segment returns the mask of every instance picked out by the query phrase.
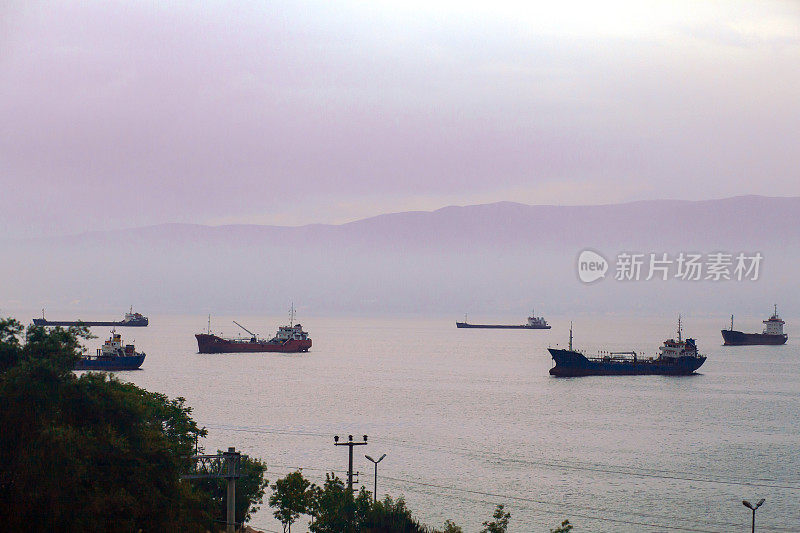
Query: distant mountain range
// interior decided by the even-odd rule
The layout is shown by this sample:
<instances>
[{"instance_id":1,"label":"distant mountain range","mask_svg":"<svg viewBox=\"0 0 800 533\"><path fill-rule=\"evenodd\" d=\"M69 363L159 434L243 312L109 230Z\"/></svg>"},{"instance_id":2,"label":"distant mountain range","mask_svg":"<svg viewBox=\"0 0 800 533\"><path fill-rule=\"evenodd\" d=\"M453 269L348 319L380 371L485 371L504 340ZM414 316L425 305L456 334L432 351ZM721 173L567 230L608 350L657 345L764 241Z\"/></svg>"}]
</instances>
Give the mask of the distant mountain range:
<instances>
[{"instance_id":1,"label":"distant mountain range","mask_svg":"<svg viewBox=\"0 0 800 533\"><path fill-rule=\"evenodd\" d=\"M461 248L480 245L501 246L539 246L633 244L653 242L672 245L715 244L719 246L742 243L761 245L800 242L800 197L741 196L727 199L698 201L668 200L641 201L621 204L586 206L529 205L511 202L464 206L449 206L431 212L417 211L386 214L339 225L316 224L301 226L238 225L208 226L192 224L164 224L132 229L90 232L66 237L35 239L48 244L137 243L155 242L196 243L290 243L294 246L315 246L321 243L340 245L435 247Z\"/></svg>"},{"instance_id":2,"label":"distant mountain range","mask_svg":"<svg viewBox=\"0 0 800 533\"><path fill-rule=\"evenodd\" d=\"M170 224L123 230L90 232L66 237L0 241L4 256L17 258L0 266L4 281L0 306L125 308L129 303L172 311L203 312L216 309L255 311L294 299L324 311L405 312L469 310L478 307L510 312L550 298L553 308L578 305L590 308L608 297L635 298L640 307L645 299L657 308L648 291L663 293L666 285L675 298L692 297L700 304L710 298L755 298L761 292L770 301L797 289L795 266L800 253L800 199L747 196L716 200L692 201L664 200L593 206L528 205L511 202L444 208L435 211L391 213L340 225L319 224L296 227L245 225L214 226ZM610 259L621 251L658 252L762 251L765 255L763 280L749 284L704 284L702 291L688 282L640 283L625 287L608 279L588 288L577 281L574 262L583 248L598 250Z\"/></svg>"}]
</instances>

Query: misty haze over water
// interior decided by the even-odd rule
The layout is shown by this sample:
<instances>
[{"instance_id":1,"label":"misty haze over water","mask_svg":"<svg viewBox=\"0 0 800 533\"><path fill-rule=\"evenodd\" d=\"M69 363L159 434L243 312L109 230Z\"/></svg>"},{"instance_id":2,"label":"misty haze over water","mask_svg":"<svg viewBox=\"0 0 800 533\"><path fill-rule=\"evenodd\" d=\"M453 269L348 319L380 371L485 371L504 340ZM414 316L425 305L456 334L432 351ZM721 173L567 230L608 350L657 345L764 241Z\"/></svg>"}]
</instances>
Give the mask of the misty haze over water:
<instances>
[{"instance_id":1,"label":"misty haze over water","mask_svg":"<svg viewBox=\"0 0 800 533\"><path fill-rule=\"evenodd\" d=\"M657 316L687 313L764 315L777 302L785 315L799 315L797 273L800 249L790 244L800 242L800 198L743 197L699 202L659 201L603 206L532 206L510 203L445 208L437 211L391 214L338 226L318 225L298 227L169 225L50 238L0 241L3 255L14 259L1 264L0 307L48 311L53 318L97 312L119 315L132 304L143 313L282 313L293 300L304 314L364 316L483 314L521 317L534 306L546 313L644 313ZM763 254L758 280L689 281L677 279L645 281L647 264L639 281L615 281L613 259L622 252L676 256L682 252ZM584 249L597 250L612 264L606 278L590 285L579 282L576 257Z\"/></svg>"}]
</instances>

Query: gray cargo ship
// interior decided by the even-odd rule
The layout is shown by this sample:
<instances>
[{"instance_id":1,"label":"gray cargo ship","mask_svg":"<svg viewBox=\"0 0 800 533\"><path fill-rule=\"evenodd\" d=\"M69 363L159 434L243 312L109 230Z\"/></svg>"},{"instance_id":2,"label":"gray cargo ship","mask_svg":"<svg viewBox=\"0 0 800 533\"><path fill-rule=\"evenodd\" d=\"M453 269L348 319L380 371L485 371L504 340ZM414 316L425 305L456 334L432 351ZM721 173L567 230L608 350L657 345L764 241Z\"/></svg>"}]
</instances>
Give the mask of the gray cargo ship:
<instances>
[{"instance_id":1,"label":"gray cargo ship","mask_svg":"<svg viewBox=\"0 0 800 533\"><path fill-rule=\"evenodd\" d=\"M85 326L109 326L138 327L146 327L149 323L149 319L138 312L134 313L131 306L130 312L126 313L123 320L119 321L84 321L80 320L62 321L53 321L45 319L43 309L42 318L33 318L34 325L43 326L76 326L80 325Z\"/></svg>"}]
</instances>

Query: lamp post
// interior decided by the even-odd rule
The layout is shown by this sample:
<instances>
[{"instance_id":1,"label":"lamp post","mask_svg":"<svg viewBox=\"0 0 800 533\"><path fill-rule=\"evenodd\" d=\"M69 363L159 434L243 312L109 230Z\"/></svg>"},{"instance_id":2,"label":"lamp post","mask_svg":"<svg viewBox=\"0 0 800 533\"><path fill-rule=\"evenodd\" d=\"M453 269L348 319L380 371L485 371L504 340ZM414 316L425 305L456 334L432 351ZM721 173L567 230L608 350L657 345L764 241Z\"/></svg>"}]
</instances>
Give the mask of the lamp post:
<instances>
[{"instance_id":1,"label":"lamp post","mask_svg":"<svg viewBox=\"0 0 800 533\"><path fill-rule=\"evenodd\" d=\"M374 490L373 494L374 498L374 502L377 502L377 469L378 463L382 461L386 456L385 452L381 457L376 460L369 455L365 455L366 458L374 464Z\"/></svg>"},{"instance_id":2,"label":"lamp post","mask_svg":"<svg viewBox=\"0 0 800 533\"><path fill-rule=\"evenodd\" d=\"M755 514L757 509L764 503L765 499L763 497L754 505L749 502L750 501L744 500L742 501L743 505L752 510L752 533L756 532L755 531Z\"/></svg>"}]
</instances>

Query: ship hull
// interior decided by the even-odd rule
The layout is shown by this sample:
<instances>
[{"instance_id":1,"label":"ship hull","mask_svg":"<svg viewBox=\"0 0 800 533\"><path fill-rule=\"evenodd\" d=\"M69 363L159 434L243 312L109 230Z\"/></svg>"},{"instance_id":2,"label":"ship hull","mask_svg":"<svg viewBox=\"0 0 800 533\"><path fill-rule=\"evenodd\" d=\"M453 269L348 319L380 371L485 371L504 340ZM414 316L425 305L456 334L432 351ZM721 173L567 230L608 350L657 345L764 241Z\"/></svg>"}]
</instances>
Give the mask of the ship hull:
<instances>
[{"instance_id":1,"label":"ship hull","mask_svg":"<svg viewBox=\"0 0 800 533\"><path fill-rule=\"evenodd\" d=\"M784 334L780 335L773 334L753 333L744 333L740 331L732 330L721 330L724 342L724 345L730 345L734 346L741 345L781 345L786 343L788 339L788 335Z\"/></svg>"},{"instance_id":2,"label":"ship hull","mask_svg":"<svg viewBox=\"0 0 800 533\"><path fill-rule=\"evenodd\" d=\"M694 373L705 361L705 357L696 358L683 356L676 359L672 362L665 362L656 360L602 361L590 360L578 352L560 349L548 349L556 365L548 371L552 375L560 377L572 377L596 375L688 375Z\"/></svg>"},{"instance_id":3,"label":"ship hull","mask_svg":"<svg viewBox=\"0 0 800 533\"><path fill-rule=\"evenodd\" d=\"M40 318L35 318L33 321L34 325L41 326L60 326L64 327L73 326L83 326L92 327L96 326L137 327L144 327L148 326L149 322L148 318L138 319L140 320L120 321L52 321Z\"/></svg>"},{"instance_id":4,"label":"ship hull","mask_svg":"<svg viewBox=\"0 0 800 533\"><path fill-rule=\"evenodd\" d=\"M307 352L312 345L311 339L291 339L283 343L279 343L267 341L247 341L233 340L221 338L216 335L202 334L195 334L198 344L199 353L239 353L262 352L296 353Z\"/></svg>"},{"instance_id":5,"label":"ship hull","mask_svg":"<svg viewBox=\"0 0 800 533\"><path fill-rule=\"evenodd\" d=\"M140 368L145 358L145 353L132 356L126 356L120 357L83 359L79 360L75 367L75 370L115 371L131 370L135 370Z\"/></svg>"},{"instance_id":6,"label":"ship hull","mask_svg":"<svg viewBox=\"0 0 800 533\"><path fill-rule=\"evenodd\" d=\"M550 325L541 326L525 325L519 325L479 324L471 324L464 322L456 322L457 328L464 328L487 329L551 329Z\"/></svg>"}]
</instances>

